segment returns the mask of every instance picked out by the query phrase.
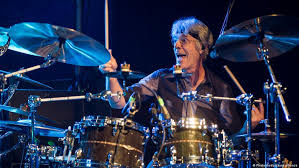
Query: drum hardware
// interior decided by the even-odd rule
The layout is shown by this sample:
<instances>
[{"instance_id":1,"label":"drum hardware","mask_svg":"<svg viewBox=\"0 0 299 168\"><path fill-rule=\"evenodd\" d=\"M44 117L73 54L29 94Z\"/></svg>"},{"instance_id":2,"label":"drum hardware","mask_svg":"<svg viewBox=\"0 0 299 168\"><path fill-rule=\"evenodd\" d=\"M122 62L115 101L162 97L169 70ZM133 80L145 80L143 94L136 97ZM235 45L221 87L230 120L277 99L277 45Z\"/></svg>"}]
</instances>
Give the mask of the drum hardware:
<instances>
[{"instance_id":1,"label":"drum hardware","mask_svg":"<svg viewBox=\"0 0 299 168\"><path fill-rule=\"evenodd\" d=\"M252 139L251 134L251 117L252 103L255 102L261 102L261 100L253 100L253 95L249 94L242 94L236 98L220 97L213 96L210 94L208 94L205 96L197 94L197 91L191 91L187 92L184 92L180 95L178 96L180 97L184 100L193 101L195 100L204 99L208 101L217 100L223 100L234 101L246 107L246 109L244 112L247 118L247 123L246 130L247 134L246 138L247 146L247 151L251 152L251 143ZM247 166L250 167L251 165L251 161L250 157L247 161Z\"/></svg>"},{"instance_id":2,"label":"drum hardware","mask_svg":"<svg viewBox=\"0 0 299 168\"><path fill-rule=\"evenodd\" d=\"M182 92L179 96L181 99L191 101L196 101L202 99L207 100L205 101L220 100L234 101L237 102L238 100L238 98L223 97L215 96L211 95L213 94L201 95L196 92L198 91L189 91L187 92ZM261 103L264 101L256 99L258 100L253 100L254 103Z\"/></svg>"},{"instance_id":3,"label":"drum hardware","mask_svg":"<svg viewBox=\"0 0 299 168\"><path fill-rule=\"evenodd\" d=\"M140 98L140 94L138 92L134 92L130 97L128 101L122 110L122 112L121 113L125 115L124 119L129 118L133 118L137 111L138 112L140 110L141 106ZM139 102L138 109L137 108L136 102L137 103L135 95L137 95L138 101Z\"/></svg>"},{"instance_id":4,"label":"drum hardware","mask_svg":"<svg viewBox=\"0 0 299 168\"><path fill-rule=\"evenodd\" d=\"M267 46L265 46L265 44L264 40L266 37L265 27L264 25L266 21L261 18L256 18L253 20L256 28L256 31L258 35L256 37L258 46L257 47L257 51L256 55L264 60L264 62L269 72L272 82L270 85L269 91L266 93L269 93L271 101L274 105L275 127L276 138L275 139L275 153L272 158L270 156L269 161L273 161L274 164L280 164L282 160L281 161L280 148L280 143L279 112L279 106L281 106L283 110L285 118L287 122L291 122L291 118L286 105L284 99L282 95L282 86L277 80L269 60L269 50ZM293 46L299 45L295 43ZM295 22L298 23L298 20Z\"/></svg>"},{"instance_id":5,"label":"drum hardware","mask_svg":"<svg viewBox=\"0 0 299 168\"><path fill-rule=\"evenodd\" d=\"M6 52L10 44L10 38L8 35L8 39L5 45L4 46L0 46L0 56L4 55Z\"/></svg>"},{"instance_id":6,"label":"drum hardware","mask_svg":"<svg viewBox=\"0 0 299 168\"><path fill-rule=\"evenodd\" d=\"M180 79L192 76L192 73L188 73L184 72L180 65L178 64L174 65L173 64L172 70L172 74L168 74L164 76L161 77L167 78L171 78Z\"/></svg>"},{"instance_id":7,"label":"drum hardware","mask_svg":"<svg viewBox=\"0 0 299 168\"><path fill-rule=\"evenodd\" d=\"M9 149L0 153L0 159L3 159L1 158L7 155L7 154L17 149L22 145L24 145L27 141L27 136L25 135L18 135L18 142ZM9 133L10 131L6 133L0 138L1 139L5 138L10 135L12 135Z\"/></svg>"},{"instance_id":8,"label":"drum hardware","mask_svg":"<svg viewBox=\"0 0 299 168\"><path fill-rule=\"evenodd\" d=\"M109 167L107 168L111 167L112 161L113 158L111 153L108 153L107 158L106 164L105 162L106 167Z\"/></svg>"},{"instance_id":9,"label":"drum hardware","mask_svg":"<svg viewBox=\"0 0 299 168\"><path fill-rule=\"evenodd\" d=\"M171 158L170 163L172 165L176 164L177 160L176 153L177 155L177 152L175 146L171 146L170 149Z\"/></svg>"},{"instance_id":10,"label":"drum hardware","mask_svg":"<svg viewBox=\"0 0 299 168\"><path fill-rule=\"evenodd\" d=\"M274 104L275 136L275 153L271 159L267 159L269 154L265 153L265 163L266 168L270 160L276 165L281 163L280 146L280 139L281 135L279 129L279 106L282 107L286 121L290 123L291 118L284 100L282 93L285 91L277 80L275 76L269 60L270 58L278 56L298 46L298 33L299 21L297 18L281 15L273 14L270 15L259 17L243 22L231 28L220 35L216 42L214 49L211 53L211 57L221 57L228 60L236 62L246 62L259 61L263 60L271 77L271 84L267 81L264 85L264 92L267 98L267 108L265 120L263 122L265 125L265 131L263 139L268 136L266 134L270 129L268 118L269 112L269 104L270 100ZM288 28L283 26L288 24Z\"/></svg>"},{"instance_id":11,"label":"drum hardware","mask_svg":"<svg viewBox=\"0 0 299 168\"><path fill-rule=\"evenodd\" d=\"M48 102L61 101L78 100L86 99L86 101L91 101L93 99L99 99L106 100L111 97L115 97L120 98L123 94L119 92L115 93L110 92L112 91L107 91L105 90L98 94L87 93L86 95L76 96L61 97L47 98L41 98L38 96L36 96L32 97L33 101L34 101L39 104L41 103Z\"/></svg>"},{"instance_id":12,"label":"drum hardware","mask_svg":"<svg viewBox=\"0 0 299 168\"><path fill-rule=\"evenodd\" d=\"M20 80L31 84L37 86L42 87L48 89L53 89L53 88L49 86L39 82L31 79L27 77L22 76L22 74L20 74L12 76ZM11 73L6 71L0 70L0 81L6 85L7 83L7 78L3 76L5 75L3 74L9 74Z\"/></svg>"},{"instance_id":13,"label":"drum hardware","mask_svg":"<svg viewBox=\"0 0 299 168\"><path fill-rule=\"evenodd\" d=\"M72 152L74 145L75 140L75 136L74 136L70 126L69 126L67 131L66 132L66 136L64 138L60 138L59 141L63 141L64 146L63 153L62 157L65 158L67 155L67 158L66 163L62 163L68 165L69 165L71 160L70 161L72 153ZM67 153L68 150L68 155Z\"/></svg>"}]
</instances>

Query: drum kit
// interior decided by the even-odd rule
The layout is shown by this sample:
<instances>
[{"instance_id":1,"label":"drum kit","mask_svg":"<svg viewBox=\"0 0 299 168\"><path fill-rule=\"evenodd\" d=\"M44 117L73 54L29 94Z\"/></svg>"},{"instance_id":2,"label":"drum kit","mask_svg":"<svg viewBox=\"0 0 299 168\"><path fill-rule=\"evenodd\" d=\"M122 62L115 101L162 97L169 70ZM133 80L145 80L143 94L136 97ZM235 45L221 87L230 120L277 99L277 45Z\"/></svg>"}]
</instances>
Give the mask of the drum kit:
<instances>
[{"instance_id":1,"label":"drum kit","mask_svg":"<svg viewBox=\"0 0 299 168\"><path fill-rule=\"evenodd\" d=\"M269 58L277 56L292 49L299 44L299 20L291 17L280 15L270 15L252 19L239 24L224 32L216 42L212 55L236 62L248 62L264 60L273 82L264 86L275 107L274 111L275 117L275 132L268 132L252 133L251 126L251 117L252 103L261 101L253 100L253 96L245 92L229 70L228 72L243 94L237 98L219 97L211 95L200 95L193 91L177 94L185 101L196 101L200 99L236 101L246 107L245 113L248 119L246 134L236 136L243 139L247 142L247 148L242 150L234 150L234 144L225 131L218 129L217 123L208 123L202 118L182 118L178 121L171 120L165 112L165 119L155 120L154 125L151 129L133 121L131 115L127 115L123 118L116 118L104 116L86 116L67 129L48 126L36 120L55 122L37 114L37 107L46 102L57 101L69 101L81 99L91 100L96 99L106 100L112 97L122 97L123 93L112 93L109 89L96 94L88 93L81 96L76 96L49 98L42 98L32 95L28 97L28 108L18 108L6 106L17 86L5 88L9 77L16 77L23 81L45 88L51 87L21 75L27 72L50 66L57 61L64 63L81 66L98 66L104 64L110 60L110 55L107 49L98 42L87 36L75 30L58 26L42 23L32 23L28 22L17 24L8 29L1 28L2 39L6 38L7 42L1 49L2 56L9 49L28 54L45 58L44 64L12 72L0 71L1 95L8 91L11 96L0 106L0 110L27 116L28 119L16 121L0 121L1 140L16 132L21 134L18 143L10 149L0 153L0 159L23 144L26 148L25 167L35 168L40 167L41 163L46 163L53 167L145 167L144 161L145 145L150 139L160 147L152 157L151 167L234 167L244 165L251 167L253 158L257 155L252 150L251 141L255 139L266 141L275 140L275 154L265 158L265 168L269 163L282 164L282 157L280 153L280 138L289 136L291 134L281 134L279 128L279 110L280 104L287 121L292 120L282 95L281 84L277 81L270 64ZM109 77L114 77L125 81L131 79L139 79L146 76L142 73L130 70L129 64L123 64L121 71L104 74ZM46 145L40 145L36 140L36 136L56 138L62 142L64 146ZM173 77L189 76L176 68ZM268 113L264 121L267 130L269 128ZM128 113L136 108L132 102Z\"/></svg>"}]
</instances>

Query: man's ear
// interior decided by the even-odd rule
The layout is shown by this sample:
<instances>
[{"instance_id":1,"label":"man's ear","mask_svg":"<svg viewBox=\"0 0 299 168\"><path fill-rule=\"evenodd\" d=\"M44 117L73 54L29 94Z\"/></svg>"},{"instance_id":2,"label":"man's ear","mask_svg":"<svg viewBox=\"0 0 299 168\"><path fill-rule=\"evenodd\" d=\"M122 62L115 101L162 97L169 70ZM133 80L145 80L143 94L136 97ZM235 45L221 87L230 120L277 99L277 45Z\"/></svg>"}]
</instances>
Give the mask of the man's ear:
<instances>
[{"instance_id":1,"label":"man's ear","mask_svg":"<svg viewBox=\"0 0 299 168\"><path fill-rule=\"evenodd\" d=\"M204 49L202 49L199 51L200 55L204 53ZM203 48L203 47L202 46L202 48Z\"/></svg>"}]
</instances>

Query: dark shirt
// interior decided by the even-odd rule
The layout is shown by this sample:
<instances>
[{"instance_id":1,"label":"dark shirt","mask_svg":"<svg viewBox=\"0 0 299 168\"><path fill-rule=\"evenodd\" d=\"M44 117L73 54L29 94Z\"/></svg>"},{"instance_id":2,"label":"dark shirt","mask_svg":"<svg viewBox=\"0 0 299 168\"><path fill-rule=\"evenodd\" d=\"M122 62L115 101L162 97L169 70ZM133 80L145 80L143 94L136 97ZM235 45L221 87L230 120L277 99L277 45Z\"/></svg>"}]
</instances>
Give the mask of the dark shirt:
<instances>
[{"instance_id":1,"label":"dark shirt","mask_svg":"<svg viewBox=\"0 0 299 168\"><path fill-rule=\"evenodd\" d=\"M150 96L153 96L152 92L149 91L144 85L153 90L159 95L161 96L164 101L166 107L169 112L172 119L178 121L182 118L188 117L200 118L204 118L208 124L217 124L220 129L225 129L228 134L236 133L241 127L241 122L238 114L236 111L236 105L234 102L225 100L215 100L209 101L204 99L193 101L184 101L177 96L177 84L179 89L180 93L184 92L191 91L191 87L190 78L186 78L180 79L176 83L176 79L172 77L172 69L159 69L141 80L137 83L131 86L130 90L138 91L142 96L143 100ZM205 68L205 80L196 88L197 94L203 95L212 94L213 96L226 97L233 97L233 95L231 87L212 72Z\"/></svg>"}]
</instances>

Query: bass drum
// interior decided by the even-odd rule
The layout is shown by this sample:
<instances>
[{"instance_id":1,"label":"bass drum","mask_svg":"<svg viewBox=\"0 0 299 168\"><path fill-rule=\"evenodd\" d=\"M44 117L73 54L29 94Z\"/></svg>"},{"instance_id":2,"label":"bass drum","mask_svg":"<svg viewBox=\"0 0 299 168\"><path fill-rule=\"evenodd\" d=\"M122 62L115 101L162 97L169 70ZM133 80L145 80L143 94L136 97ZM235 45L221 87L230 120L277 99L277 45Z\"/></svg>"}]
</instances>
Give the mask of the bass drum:
<instances>
[{"instance_id":1,"label":"bass drum","mask_svg":"<svg viewBox=\"0 0 299 168\"><path fill-rule=\"evenodd\" d=\"M84 168L89 167L95 168L102 167L143 167L143 152L145 143L149 133L149 129L138 124L129 119L119 118L112 118L101 116L86 116L79 122L74 125L74 131L79 133L79 140L80 148L76 150L76 157L74 167L80 167Z\"/></svg>"}]
</instances>

